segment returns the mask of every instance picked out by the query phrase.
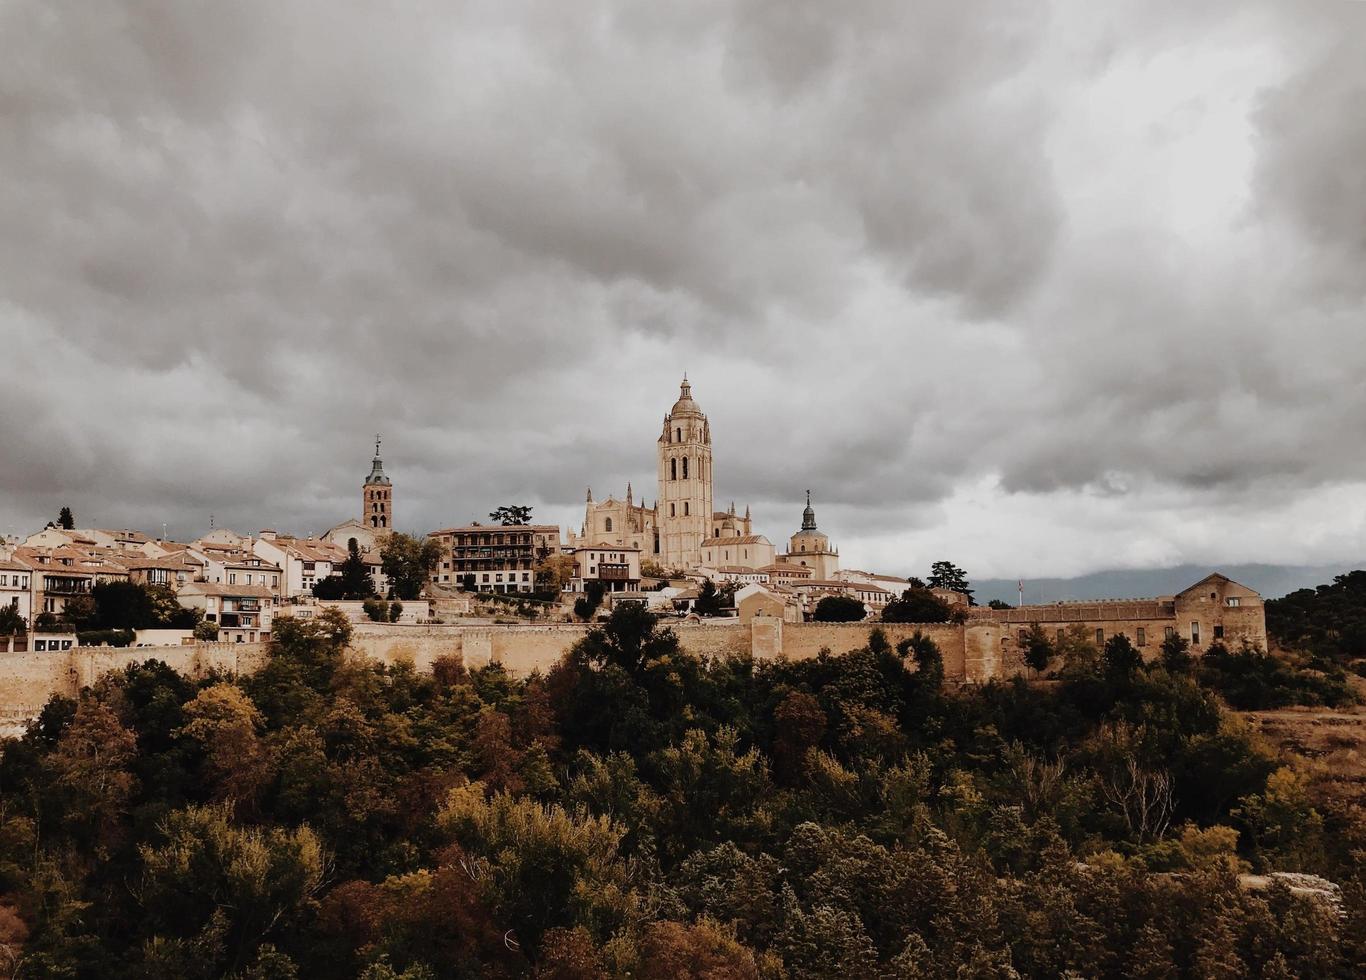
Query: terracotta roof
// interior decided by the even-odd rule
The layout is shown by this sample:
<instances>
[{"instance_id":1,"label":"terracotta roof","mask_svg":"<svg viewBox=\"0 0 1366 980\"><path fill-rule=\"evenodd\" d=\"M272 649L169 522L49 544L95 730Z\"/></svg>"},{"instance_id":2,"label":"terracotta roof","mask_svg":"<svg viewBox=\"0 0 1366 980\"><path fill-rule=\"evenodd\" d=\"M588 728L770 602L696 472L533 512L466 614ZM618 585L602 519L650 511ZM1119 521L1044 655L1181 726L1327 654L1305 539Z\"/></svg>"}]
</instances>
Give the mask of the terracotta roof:
<instances>
[{"instance_id":1,"label":"terracotta roof","mask_svg":"<svg viewBox=\"0 0 1366 980\"><path fill-rule=\"evenodd\" d=\"M506 525L486 524L451 527L429 532L428 537L459 532L522 532L547 533L559 531L559 525Z\"/></svg>"},{"instance_id":2,"label":"terracotta roof","mask_svg":"<svg viewBox=\"0 0 1366 980\"><path fill-rule=\"evenodd\" d=\"M218 596L239 597L272 598L273 594L269 589L263 586L251 585L235 585L212 582L193 582L185 585L180 594L198 594Z\"/></svg>"},{"instance_id":3,"label":"terracotta roof","mask_svg":"<svg viewBox=\"0 0 1366 980\"><path fill-rule=\"evenodd\" d=\"M640 551L641 549L631 546L602 543L592 545L585 545L576 547L575 551L600 550L623 551Z\"/></svg>"},{"instance_id":4,"label":"terracotta roof","mask_svg":"<svg viewBox=\"0 0 1366 980\"><path fill-rule=\"evenodd\" d=\"M796 564L780 562L761 567L760 571L766 571L777 574L813 574L813 570L807 566Z\"/></svg>"},{"instance_id":5,"label":"terracotta roof","mask_svg":"<svg viewBox=\"0 0 1366 980\"><path fill-rule=\"evenodd\" d=\"M859 582L850 582L835 580L817 580L813 579L802 583L797 588L814 587L831 588L848 591L878 593L890 595L889 591L878 586Z\"/></svg>"},{"instance_id":6,"label":"terracotta roof","mask_svg":"<svg viewBox=\"0 0 1366 980\"><path fill-rule=\"evenodd\" d=\"M720 545L743 544L758 544L762 543L767 544L771 543L762 535L744 535L742 536L720 537L714 537L706 539L703 544L703 547Z\"/></svg>"},{"instance_id":7,"label":"terracotta roof","mask_svg":"<svg viewBox=\"0 0 1366 980\"><path fill-rule=\"evenodd\" d=\"M716 571L729 574L764 574L763 570L743 566L728 565L718 567Z\"/></svg>"}]
</instances>

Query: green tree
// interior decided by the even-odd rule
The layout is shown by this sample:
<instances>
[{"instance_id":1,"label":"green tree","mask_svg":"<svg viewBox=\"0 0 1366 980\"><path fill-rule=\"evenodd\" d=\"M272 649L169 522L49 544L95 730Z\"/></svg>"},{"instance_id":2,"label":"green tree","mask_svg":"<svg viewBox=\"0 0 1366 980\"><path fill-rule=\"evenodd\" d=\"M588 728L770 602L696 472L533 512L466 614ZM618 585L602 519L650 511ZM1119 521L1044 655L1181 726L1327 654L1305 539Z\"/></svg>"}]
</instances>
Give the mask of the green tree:
<instances>
[{"instance_id":1,"label":"green tree","mask_svg":"<svg viewBox=\"0 0 1366 980\"><path fill-rule=\"evenodd\" d=\"M353 538L348 544L348 556L338 567L337 573L326 577L316 582L313 589L315 597L326 600L362 600L375 595L373 581L368 568L360 554L357 544Z\"/></svg>"},{"instance_id":2,"label":"green tree","mask_svg":"<svg viewBox=\"0 0 1366 980\"><path fill-rule=\"evenodd\" d=\"M929 589L945 589L964 594L967 598L970 605L974 605L973 592L970 586L965 570L948 561L937 561L932 564L928 585Z\"/></svg>"},{"instance_id":3,"label":"green tree","mask_svg":"<svg viewBox=\"0 0 1366 980\"><path fill-rule=\"evenodd\" d=\"M868 613L863 602L851 596L841 595L830 595L821 598L814 609L812 616L813 620L819 622L853 622L863 620Z\"/></svg>"},{"instance_id":4,"label":"green tree","mask_svg":"<svg viewBox=\"0 0 1366 980\"><path fill-rule=\"evenodd\" d=\"M1174 631L1169 635L1165 636L1160 647L1160 659L1164 668L1173 673L1185 673L1190 671L1194 664L1194 660L1189 651L1190 645L1189 641L1178 632Z\"/></svg>"},{"instance_id":5,"label":"green tree","mask_svg":"<svg viewBox=\"0 0 1366 980\"><path fill-rule=\"evenodd\" d=\"M196 936L221 916L226 957L225 973L249 963L260 941L301 911L323 883L327 860L321 842L311 829L247 828L235 826L227 806L193 807L171 813L159 827L160 841L139 847L143 867L139 895L155 936L186 938Z\"/></svg>"},{"instance_id":6,"label":"green tree","mask_svg":"<svg viewBox=\"0 0 1366 980\"><path fill-rule=\"evenodd\" d=\"M530 524L532 511L531 506L513 505L504 505L489 514L490 519L504 526L522 526Z\"/></svg>"},{"instance_id":7,"label":"green tree","mask_svg":"<svg viewBox=\"0 0 1366 980\"><path fill-rule=\"evenodd\" d=\"M1025 638L1023 658L1027 666L1036 671L1041 672L1046 670L1054 654L1053 646L1046 634L1039 624L1035 623L1030 626Z\"/></svg>"},{"instance_id":8,"label":"green tree","mask_svg":"<svg viewBox=\"0 0 1366 980\"><path fill-rule=\"evenodd\" d=\"M205 620L202 620L194 626L193 635L196 640L214 642L218 640L219 634L219 627L217 623Z\"/></svg>"},{"instance_id":9,"label":"green tree","mask_svg":"<svg viewBox=\"0 0 1366 980\"><path fill-rule=\"evenodd\" d=\"M577 563L572 555L558 554L550 554L535 566L535 576L539 588L546 592L560 593L577 573Z\"/></svg>"},{"instance_id":10,"label":"green tree","mask_svg":"<svg viewBox=\"0 0 1366 980\"><path fill-rule=\"evenodd\" d=\"M721 612L724 606L723 597L711 579L707 577L702 584L694 604L694 611L701 616L716 616Z\"/></svg>"},{"instance_id":11,"label":"green tree","mask_svg":"<svg viewBox=\"0 0 1366 980\"><path fill-rule=\"evenodd\" d=\"M391 597L406 601L418 599L429 579L431 569L435 567L440 558L440 546L434 539L422 539L396 532L386 538L381 547L382 568L390 583Z\"/></svg>"},{"instance_id":12,"label":"green tree","mask_svg":"<svg viewBox=\"0 0 1366 980\"><path fill-rule=\"evenodd\" d=\"M70 506L63 506L60 510L58 521L58 525L61 529L68 530L73 530L75 527L74 517Z\"/></svg>"},{"instance_id":13,"label":"green tree","mask_svg":"<svg viewBox=\"0 0 1366 980\"><path fill-rule=\"evenodd\" d=\"M0 636L19 635L26 633L27 627L24 617L20 614L17 604L0 604Z\"/></svg>"},{"instance_id":14,"label":"green tree","mask_svg":"<svg viewBox=\"0 0 1366 980\"><path fill-rule=\"evenodd\" d=\"M937 623L950 621L952 611L948 604L935 595L926 587L913 584L902 593L901 597L890 602L883 607L881 618L883 622L898 623Z\"/></svg>"},{"instance_id":15,"label":"green tree","mask_svg":"<svg viewBox=\"0 0 1366 980\"><path fill-rule=\"evenodd\" d=\"M601 604L605 593L605 587L603 583L597 580L590 580L585 585L585 594L574 602L574 613L580 620L589 621L594 616Z\"/></svg>"}]
</instances>

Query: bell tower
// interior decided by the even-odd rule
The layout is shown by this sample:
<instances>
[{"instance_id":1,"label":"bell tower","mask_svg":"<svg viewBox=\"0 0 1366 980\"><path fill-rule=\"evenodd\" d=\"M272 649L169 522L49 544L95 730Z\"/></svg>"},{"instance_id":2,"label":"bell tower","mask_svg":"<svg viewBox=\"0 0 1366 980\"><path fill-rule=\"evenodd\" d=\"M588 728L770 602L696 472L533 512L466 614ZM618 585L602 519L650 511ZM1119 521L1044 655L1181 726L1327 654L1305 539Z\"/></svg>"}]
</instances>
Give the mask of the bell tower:
<instances>
[{"instance_id":1,"label":"bell tower","mask_svg":"<svg viewBox=\"0 0 1366 980\"><path fill-rule=\"evenodd\" d=\"M708 535L713 512L712 448L708 420L692 397L690 385L685 375L681 385L679 398L665 417L658 445L659 494L657 503L660 562L667 568L691 569L701 562L700 546Z\"/></svg>"},{"instance_id":2,"label":"bell tower","mask_svg":"<svg viewBox=\"0 0 1366 980\"><path fill-rule=\"evenodd\" d=\"M373 529L391 531L393 527L392 506L392 484L390 478L384 473L380 453L381 440L377 434L375 445L375 453L370 474L366 477L363 487L363 500L362 523Z\"/></svg>"}]
</instances>

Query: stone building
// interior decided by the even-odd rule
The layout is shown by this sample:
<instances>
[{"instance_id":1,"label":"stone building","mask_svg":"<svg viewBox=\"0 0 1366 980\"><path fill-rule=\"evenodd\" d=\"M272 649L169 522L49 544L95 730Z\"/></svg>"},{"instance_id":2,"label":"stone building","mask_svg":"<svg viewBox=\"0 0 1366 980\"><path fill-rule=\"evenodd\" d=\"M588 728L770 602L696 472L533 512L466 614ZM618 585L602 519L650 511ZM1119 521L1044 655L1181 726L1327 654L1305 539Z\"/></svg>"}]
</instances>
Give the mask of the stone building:
<instances>
[{"instance_id":1,"label":"stone building","mask_svg":"<svg viewBox=\"0 0 1366 980\"><path fill-rule=\"evenodd\" d=\"M643 561L653 561L669 569L689 570L705 563L701 549L707 540L729 536L748 537L754 534L749 508L739 517L733 503L728 511L714 510L712 442L708 419L692 396L691 385L684 377L678 398L664 417L662 429L656 445L658 492L654 505L636 504L630 483L622 500L609 496L604 502L595 501L590 488L587 494L584 520L578 533L567 535L565 543L574 548L605 544L641 549Z\"/></svg>"},{"instance_id":2,"label":"stone building","mask_svg":"<svg viewBox=\"0 0 1366 980\"><path fill-rule=\"evenodd\" d=\"M828 536L818 529L810 498L810 491L807 491L807 505L803 512L803 518L800 530L793 534L789 541L788 553L779 557L777 562L812 568L814 580L835 580L839 569L839 551L831 545Z\"/></svg>"},{"instance_id":3,"label":"stone building","mask_svg":"<svg viewBox=\"0 0 1366 980\"><path fill-rule=\"evenodd\" d=\"M1014 628L1002 634L1005 647L1019 647L1029 629L1037 624L1054 639L1073 627L1082 627L1099 646L1117 634L1125 634L1146 659L1154 658L1164 638L1179 634L1190 642L1192 653L1202 654L1214 641L1233 647L1245 641L1265 650L1267 643L1264 603L1259 593L1215 572L1176 595L1151 599L1105 600L1053 603L998 610L973 606L966 610L970 622L991 622Z\"/></svg>"},{"instance_id":4,"label":"stone building","mask_svg":"<svg viewBox=\"0 0 1366 980\"><path fill-rule=\"evenodd\" d=\"M560 553L560 528L553 525L488 525L473 524L430 532L428 537L440 546L441 556L431 575L432 583L453 587L462 585L468 575L474 576L474 591L501 593L529 593L536 590L536 567L549 557Z\"/></svg>"},{"instance_id":5,"label":"stone building","mask_svg":"<svg viewBox=\"0 0 1366 980\"><path fill-rule=\"evenodd\" d=\"M361 518L347 520L323 533L322 538L347 550L353 541L362 555L377 551L385 538L393 532L394 526L392 481L384 472L380 451L381 440L376 436L375 451L371 469L362 486L362 503Z\"/></svg>"}]
</instances>

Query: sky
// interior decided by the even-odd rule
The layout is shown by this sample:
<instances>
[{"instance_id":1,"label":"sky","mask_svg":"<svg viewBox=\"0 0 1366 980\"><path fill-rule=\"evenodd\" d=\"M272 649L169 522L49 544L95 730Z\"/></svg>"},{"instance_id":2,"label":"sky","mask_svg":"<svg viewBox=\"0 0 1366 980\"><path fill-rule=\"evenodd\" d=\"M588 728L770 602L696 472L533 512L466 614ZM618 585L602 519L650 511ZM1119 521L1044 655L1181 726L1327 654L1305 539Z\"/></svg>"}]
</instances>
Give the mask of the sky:
<instances>
[{"instance_id":1,"label":"sky","mask_svg":"<svg viewBox=\"0 0 1366 980\"><path fill-rule=\"evenodd\" d=\"M0 13L0 533L27 534L70 505L80 526L133 527L186 539L216 526L312 533L356 515L378 432L400 529L418 532L483 518L500 503L532 504L537 520L578 526L586 490L655 498L655 439L685 370L713 431L717 503L752 507L757 529L779 544L798 527L806 489L845 566L916 575L944 557L980 576L1056 576L1176 564L1359 562L1366 552L1366 2L1278 2L783 0L457 2L2 1Z\"/></svg>"}]
</instances>

